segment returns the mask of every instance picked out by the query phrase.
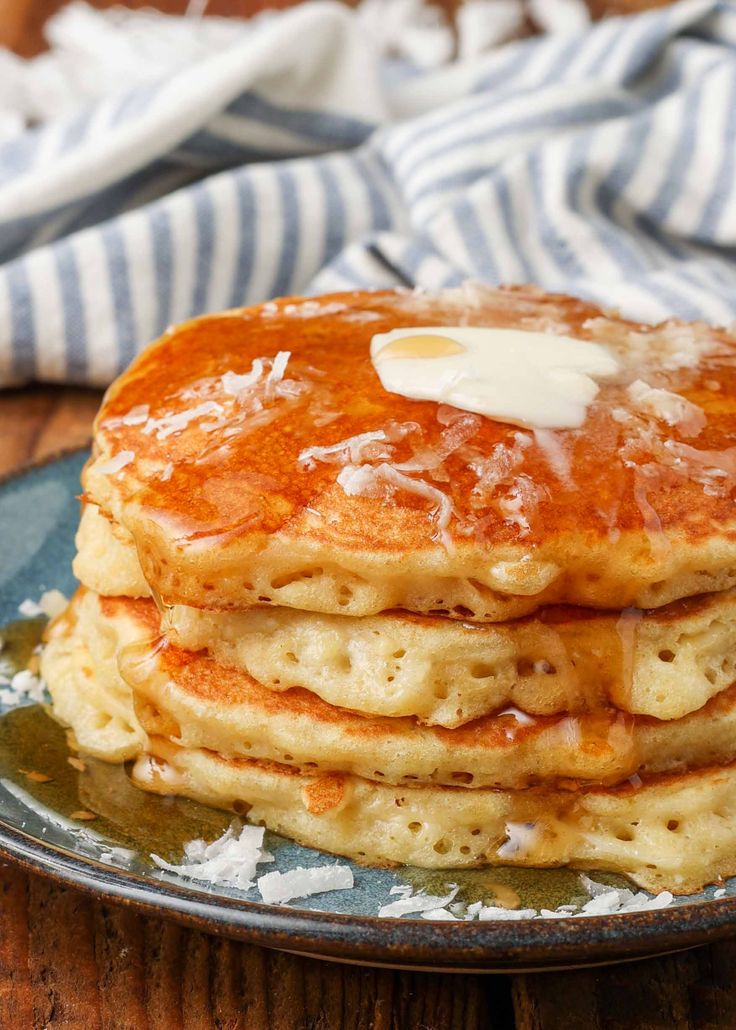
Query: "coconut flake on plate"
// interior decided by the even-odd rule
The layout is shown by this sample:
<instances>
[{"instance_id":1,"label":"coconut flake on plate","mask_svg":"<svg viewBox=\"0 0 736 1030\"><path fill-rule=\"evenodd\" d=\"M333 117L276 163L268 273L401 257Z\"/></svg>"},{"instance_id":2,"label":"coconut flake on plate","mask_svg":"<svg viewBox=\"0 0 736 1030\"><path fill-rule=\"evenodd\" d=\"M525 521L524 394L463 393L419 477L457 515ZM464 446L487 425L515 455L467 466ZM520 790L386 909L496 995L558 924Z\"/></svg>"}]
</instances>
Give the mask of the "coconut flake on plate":
<instances>
[{"instance_id":1,"label":"coconut flake on plate","mask_svg":"<svg viewBox=\"0 0 736 1030\"><path fill-rule=\"evenodd\" d=\"M46 700L45 693L45 685L42 679L29 670L25 669L15 673L10 680L0 676L0 684L4 685L0 687L0 703L7 706L16 705L23 701L28 700L38 703L42 703Z\"/></svg>"},{"instance_id":2,"label":"coconut flake on plate","mask_svg":"<svg viewBox=\"0 0 736 1030\"><path fill-rule=\"evenodd\" d=\"M443 908L439 908L432 910L424 911L420 913L421 919L440 921L461 921L459 917L448 910Z\"/></svg>"},{"instance_id":3,"label":"coconut flake on plate","mask_svg":"<svg viewBox=\"0 0 736 1030\"><path fill-rule=\"evenodd\" d=\"M596 882L585 875L581 873L580 880L585 889L591 897L590 901L583 905L578 914L589 916L659 909L669 906L674 900L673 894L667 890L655 895L650 895L643 891L635 892L627 888L618 888Z\"/></svg>"},{"instance_id":4,"label":"coconut flake on plate","mask_svg":"<svg viewBox=\"0 0 736 1030\"><path fill-rule=\"evenodd\" d=\"M54 588L43 592L39 600L39 606L43 614L50 619L56 618L66 607L68 603L67 597L59 590Z\"/></svg>"},{"instance_id":5,"label":"coconut flake on plate","mask_svg":"<svg viewBox=\"0 0 736 1030\"><path fill-rule=\"evenodd\" d=\"M272 904L282 904L296 898L301 898L332 891L351 889L355 886L352 870L347 866L329 865L309 868L297 867L286 872L274 871L258 878L257 886L265 903Z\"/></svg>"},{"instance_id":6,"label":"coconut flake on plate","mask_svg":"<svg viewBox=\"0 0 736 1030\"><path fill-rule=\"evenodd\" d=\"M129 866L136 856L136 852L126 848L118 846L111 846L104 849L99 856L99 860L106 864L117 866L123 868Z\"/></svg>"},{"instance_id":7,"label":"coconut flake on plate","mask_svg":"<svg viewBox=\"0 0 736 1030\"><path fill-rule=\"evenodd\" d=\"M453 886L448 894L444 897L428 895L421 892L415 895L402 897L398 900L379 907L378 916L382 918L396 918L406 915L434 911L446 908L455 898L459 890L459 886Z\"/></svg>"},{"instance_id":8,"label":"coconut flake on plate","mask_svg":"<svg viewBox=\"0 0 736 1030\"><path fill-rule=\"evenodd\" d=\"M489 921L493 920L508 921L536 918L538 912L533 909L510 909L498 906L482 906L477 915L478 921Z\"/></svg>"},{"instance_id":9,"label":"coconut flake on plate","mask_svg":"<svg viewBox=\"0 0 736 1030\"><path fill-rule=\"evenodd\" d=\"M245 824L239 832L235 824L231 824L222 836L210 844L201 839L192 840L184 845L185 861L180 864L169 863L153 853L150 857L160 869L218 886L227 886L247 890L254 886L257 864L274 861L273 856L263 848L265 828Z\"/></svg>"}]
</instances>

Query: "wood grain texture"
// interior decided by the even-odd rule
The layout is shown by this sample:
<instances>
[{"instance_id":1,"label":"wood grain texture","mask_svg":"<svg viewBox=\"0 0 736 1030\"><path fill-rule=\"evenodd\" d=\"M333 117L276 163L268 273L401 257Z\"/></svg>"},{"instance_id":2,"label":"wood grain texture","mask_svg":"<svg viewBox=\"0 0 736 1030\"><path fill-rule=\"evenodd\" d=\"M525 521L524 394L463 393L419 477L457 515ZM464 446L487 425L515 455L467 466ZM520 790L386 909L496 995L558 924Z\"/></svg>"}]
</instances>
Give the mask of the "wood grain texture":
<instances>
[{"instance_id":1,"label":"wood grain texture","mask_svg":"<svg viewBox=\"0 0 736 1030\"><path fill-rule=\"evenodd\" d=\"M275 952L186 930L169 921L139 917L128 909L100 904L75 892L0 865L0 978L0 1027L77 1028L81 1030L315 1030L655 1030L732 1030L736 1027L735 942L720 943L704 949L611 968L508 977L448 975L386 971L337 965Z\"/></svg>"},{"instance_id":2,"label":"wood grain texture","mask_svg":"<svg viewBox=\"0 0 736 1030\"><path fill-rule=\"evenodd\" d=\"M478 976L453 977L349 967L283 954L186 930L168 921L142 918L126 908L102 905L76 892L0 864L0 891L3 903L0 919L0 1026L5 1030L35 1027L92 1030L341 1030L510 1030L514 1026L509 979Z\"/></svg>"},{"instance_id":3,"label":"wood grain texture","mask_svg":"<svg viewBox=\"0 0 736 1030\"><path fill-rule=\"evenodd\" d=\"M101 398L100 391L40 386L24 390L7 391L0 395L0 476L67 450L86 445L90 441L92 422Z\"/></svg>"},{"instance_id":4,"label":"wood grain texture","mask_svg":"<svg viewBox=\"0 0 736 1030\"><path fill-rule=\"evenodd\" d=\"M708 947L636 963L601 969L515 977L512 989L518 1030L546 1030L563 1026L571 1030L698 1030L731 1030L736 1027L736 941L726 941Z\"/></svg>"}]
</instances>

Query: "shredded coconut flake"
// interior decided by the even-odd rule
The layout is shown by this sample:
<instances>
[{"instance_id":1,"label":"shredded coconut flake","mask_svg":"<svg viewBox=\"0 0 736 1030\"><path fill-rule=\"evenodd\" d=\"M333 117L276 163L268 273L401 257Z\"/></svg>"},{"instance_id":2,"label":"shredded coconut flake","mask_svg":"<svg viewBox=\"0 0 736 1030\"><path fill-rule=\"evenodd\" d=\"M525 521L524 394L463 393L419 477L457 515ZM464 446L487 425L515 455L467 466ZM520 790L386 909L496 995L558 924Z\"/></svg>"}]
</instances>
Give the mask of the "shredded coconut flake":
<instances>
[{"instance_id":1,"label":"shredded coconut flake","mask_svg":"<svg viewBox=\"0 0 736 1030\"><path fill-rule=\"evenodd\" d=\"M45 685L42 679L34 674L29 670L21 670L13 675L12 679L8 680L0 676L0 691L0 703L6 706L12 706L17 705L27 700L37 703L43 703L45 699Z\"/></svg>"},{"instance_id":2,"label":"shredded coconut flake","mask_svg":"<svg viewBox=\"0 0 736 1030\"><path fill-rule=\"evenodd\" d=\"M298 462L308 469L314 468L317 462L342 465L390 459L394 452L393 444L419 429L415 422L399 423L392 422L383 429L373 430L347 438L330 445L307 448L299 454Z\"/></svg>"},{"instance_id":3,"label":"shredded coconut flake","mask_svg":"<svg viewBox=\"0 0 736 1030\"><path fill-rule=\"evenodd\" d=\"M416 472L433 471L439 469L448 458L461 448L476 435L482 424L482 419L477 415L442 406L442 420L438 411L438 420L447 426L441 433L438 442L433 446L426 446L416 449L411 459L395 466L400 472ZM448 411L455 412L454 416L450 418Z\"/></svg>"},{"instance_id":4,"label":"shredded coconut flake","mask_svg":"<svg viewBox=\"0 0 736 1030\"><path fill-rule=\"evenodd\" d=\"M502 858L520 857L527 853L535 843L539 832L535 823L531 822L516 822L512 821L507 823L505 828L508 839L497 849L498 856Z\"/></svg>"},{"instance_id":5,"label":"shredded coconut flake","mask_svg":"<svg viewBox=\"0 0 736 1030\"><path fill-rule=\"evenodd\" d=\"M66 597L59 589L50 589L43 593L39 601L39 606L44 614L50 619L57 617L66 607L68 602Z\"/></svg>"},{"instance_id":6,"label":"shredded coconut flake","mask_svg":"<svg viewBox=\"0 0 736 1030\"><path fill-rule=\"evenodd\" d=\"M438 489L423 481L412 479L385 462L375 467L367 465L346 465L338 475L337 481L347 496L362 496L373 497L380 496L386 488L390 494L396 491L411 493L428 500L433 504L433 518L435 519L437 536L448 550L452 546L448 528L453 512L453 507L450 498Z\"/></svg>"},{"instance_id":7,"label":"shredded coconut flake","mask_svg":"<svg viewBox=\"0 0 736 1030\"><path fill-rule=\"evenodd\" d=\"M704 356L722 351L723 346L709 325L703 322L683 324L675 322L669 322L652 329L639 331L626 329L616 322L603 317L595 317L584 322L582 328L595 340L606 343L617 355L624 365L640 375L644 372L672 371L684 368L696 368Z\"/></svg>"},{"instance_id":8,"label":"shredded coconut flake","mask_svg":"<svg viewBox=\"0 0 736 1030\"><path fill-rule=\"evenodd\" d=\"M122 847L114 846L103 850L98 858L104 863L120 867L127 867L136 858L136 852Z\"/></svg>"},{"instance_id":9,"label":"shredded coconut flake","mask_svg":"<svg viewBox=\"0 0 736 1030\"><path fill-rule=\"evenodd\" d=\"M718 493L722 492L724 486L714 481L727 481L732 484L736 477L736 447L731 447L720 450L702 450L674 440L666 440L663 445L664 451L669 457L671 467L704 486L707 492L712 491Z\"/></svg>"},{"instance_id":10,"label":"shredded coconut flake","mask_svg":"<svg viewBox=\"0 0 736 1030\"><path fill-rule=\"evenodd\" d=\"M549 466L563 485L570 489L574 488L574 481L572 475L572 468L571 455L563 444L564 438L558 432L548 429L535 429L533 434L536 445L542 450Z\"/></svg>"},{"instance_id":11,"label":"shredded coconut flake","mask_svg":"<svg viewBox=\"0 0 736 1030\"><path fill-rule=\"evenodd\" d=\"M331 314L336 314L344 311L346 307L344 303L335 301L333 302L323 302L319 300L306 300L298 303L289 303L284 305L282 309L283 313L289 317L308 318L325 316Z\"/></svg>"},{"instance_id":12,"label":"shredded coconut flake","mask_svg":"<svg viewBox=\"0 0 736 1030\"><path fill-rule=\"evenodd\" d=\"M277 398L296 398L310 388L309 383L292 379L285 379L284 374L291 356L290 351L280 351L272 358L257 358L252 363L249 373L237 374L231 371L225 373L220 379L220 384L224 393L237 399L239 403L249 408L251 413L260 411L262 407L268 406Z\"/></svg>"},{"instance_id":13,"label":"shredded coconut flake","mask_svg":"<svg viewBox=\"0 0 736 1030\"><path fill-rule=\"evenodd\" d=\"M155 431L158 440L166 438L185 429L192 421L205 415L222 413L224 409L219 403L212 401L206 401L196 407L156 419L149 418L143 429L144 434L149 435Z\"/></svg>"},{"instance_id":14,"label":"shredded coconut flake","mask_svg":"<svg viewBox=\"0 0 736 1030\"><path fill-rule=\"evenodd\" d=\"M520 726L534 725L536 721L533 717L513 706L510 706L497 713L500 716L512 716Z\"/></svg>"},{"instance_id":15,"label":"shredded coconut flake","mask_svg":"<svg viewBox=\"0 0 736 1030\"><path fill-rule=\"evenodd\" d=\"M208 845L202 838L191 841L184 845L185 862L177 865L165 861L154 853L150 856L160 869L208 883L248 890L254 885L257 864L273 861L273 856L263 849L264 828L248 825L243 826L239 833L234 823L221 837Z\"/></svg>"},{"instance_id":16,"label":"shredded coconut flake","mask_svg":"<svg viewBox=\"0 0 736 1030\"><path fill-rule=\"evenodd\" d=\"M148 420L150 409L149 404L144 404L133 407L121 420L122 425L133 426L143 424Z\"/></svg>"},{"instance_id":17,"label":"shredded coconut flake","mask_svg":"<svg viewBox=\"0 0 736 1030\"><path fill-rule=\"evenodd\" d=\"M509 909L497 906L483 906L478 913L477 918L481 921L489 921L493 920L512 921L533 918L538 914L535 909Z\"/></svg>"},{"instance_id":18,"label":"shredded coconut flake","mask_svg":"<svg viewBox=\"0 0 736 1030\"><path fill-rule=\"evenodd\" d=\"M273 360L272 366L267 377L267 385L273 387L283 379L286 368L291 356L291 352L287 351L279 351Z\"/></svg>"},{"instance_id":19,"label":"shredded coconut flake","mask_svg":"<svg viewBox=\"0 0 736 1030\"><path fill-rule=\"evenodd\" d=\"M231 371L226 372L221 378L221 384L224 393L236 397L254 385L261 379L264 369L264 363L262 359L256 358L252 363L250 372L243 374L237 374Z\"/></svg>"},{"instance_id":20,"label":"shredded coconut flake","mask_svg":"<svg viewBox=\"0 0 736 1030\"><path fill-rule=\"evenodd\" d=\"M582 905L571 903L560 905L556 910L525 908L511 909L495 905L484 905L480 900L466 906L461 902L452 903L442 899L430 898L422 893L412 896L410 887L408 896L405 887L393 888L390 893L402 893L401 901L383 907L378 914L399 915L420 913L422 919L446 921L450 920L511 921L596 916L665 908L674 902L674 896L668 891L652 896L642 892L635 892L626 888L617 888L595 882L585 875L580 875L580 882L590 899ZM715 898L725 894L725 890L713 892ZM439 902L434 908L431 902ZM411 907L421 904L421 908Z\"/></svg>"},{"instance_id":21,"label":"shredded coconut flake","mask_svg":"<svg viewBox=\"0 0 736 1030\"><path fill-rule=\"evenodd\" d=\"M425 911L420 913L421 918L429 920L440 921L459 921L459 917L446 909L442 908Z\"/></svg>"},{"instance_id":22,"label":"shredded coconut flake","mask_svg":"<svg viewBox=\"0 0 736 1030\"><path fill-rule=\"evenodd\" d=\"M104 422L103 428L108 429L113 429L122 426L133 426L145 424L149 416L149 404L142 405L138 405L129 410L124 416L109 419Z\"/></svg>"},{"instance_id":23,"label":"shredded coconut flake","mask_svg":"<svg viewBox=\"0 0 736 1030\"><path fill-rule=\"evenodd\" d=\"M112 475L120 471L134 460L135 456L134 452L129 450L123 450L107 461L97 465L96 471L103 474Z\"/></svg>"},{"instance_id":24,"label":"shredded coconut flake","mask_svg":"<svg viewBox=\"0 0 736 1030\"><path fill-rule=\"evenodd\" d=\"M515 478L508 488L506 494L497 498L494 503L496 507L506 522L517 527L520 537L528 535L531 530L530 520L536 515L538 507L539 491L535 483L527 475L520 475Z\"/></svg>"},{"instance_id":25,"label":"shredded coconut flake","mask_svg":"<svg viewBox=\"0 0 736 1030\"><path fill-rule=\"evenodd\" d=\"M588 916L660 909L666 907L672 903L674 898L671 892L664 891L652 897L644 892L635 892L627 888L618 888L599 883L582 874L580 878L582 885L591 896L591 900L584 905L577 914Z\"/></svg>"},{"instance_id":26,"label":"shredded coconut flake","mask_svg":"<svg viewBox=\"0 0 736 1030\"><path fill-rule=\"evenodd\" d=\"M353 889L354 883L353 873L348 866L333 865L309 868L298 867L283 873L275 871L258 878L257 885L264 902L282 904L294 899L337 890Z\"/></svg>"},{"instance_id":27,"label":"shredded coconut flake","mask_svg":"<svg viewBox=\"0 0 736 1030\"><path fill-rule=\"evenodd\" d=\"M707 419L703 410L682 396L667 390L651 387L639 378L629 386L627 391L630 398L640 411L647 413L671 426L676 426L685 436L695 436L705 427Z\"/></svg>"},{"instance_id":28,"label":"shredded coconut flake","mask_svg":"<svg viewBox=\"0 0 736 1030\"><path fill-rule=\"evenodd\" d=\"M406 915L444 909L456 898L459 888L455 885L445 897L428 895L421 893L408 897L403 897L380 908L378 914L382 918L396 918Z\"/></svg>"},{"instance_id":29,"label":"shredded coconut flake","mask_svg":"<svg viewBox=\"0 0 736 1030\"><path fill-rule=\"evenodd\" d=\"M315 467L317 462L332 464L344 464L348 462L356 464L364 460L390 456L384 448L376 448L372 445L388 442L386 434L383 430L377 430L356 435L327 446L318 446L307 448L298 455L298 462L306 468L311 469Z\"/></svg>"}]
</instances>

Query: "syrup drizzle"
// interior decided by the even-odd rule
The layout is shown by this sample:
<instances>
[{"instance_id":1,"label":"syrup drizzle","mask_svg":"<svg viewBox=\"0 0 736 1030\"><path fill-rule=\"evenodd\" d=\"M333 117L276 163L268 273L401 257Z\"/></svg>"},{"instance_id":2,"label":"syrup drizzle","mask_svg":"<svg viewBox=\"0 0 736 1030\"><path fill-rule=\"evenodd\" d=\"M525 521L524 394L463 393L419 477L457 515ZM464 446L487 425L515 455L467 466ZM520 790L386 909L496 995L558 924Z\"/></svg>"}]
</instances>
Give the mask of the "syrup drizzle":
<instances>
[{"instance_id":1,"label":"syrup drizzle","mask_svg":"<svg viewBox=\"0 0 736 1030\"><path fill-rule=\"evenodd\" d=\"M617 354L623 372L615 381L603 382L582 429L530 434L484 418L458 432L445 407L383 392L367 353L372 336L427 320L437 326L458 324L460 298L427 299L389 294L352 295L296 308L287 301L235 315L206 317L175 330L135 362L103 409L98 437L106 455L129 451L137 457L107 484L119 498L139 549L144 574L164 599L226 609L273 599L266 588L239 597L242 582L224 563L208 566L205 583L196 578L200 551L237 553L242 566L253 564L251 579L266 587L258 556L273 534L294 532L340 554L346 540L357 533L366 550L385 550L391 538L390 519L378 517L391 503L403 528L391 550L441 546L451 555L472 541L481 563L486 552L512 547L527 558L574 565L574 574L560 581L563 597L585 605L649 604L648 584L676 577L680 551L669 546L685 525L692 542L731 525L736 474L736 364L732 360L733 343L721 332L671 325L655 331L599 316L589 305L527 293L477 290L472 304L462 300L462 323L537 329L603 342ZM340 442L386 432L394 425L412 425L412 433L391 443L390 463L415 489L391 490L374 482L382 456L360 461L368 492L345 491L339 461L299 461L307 453L326 454ZM697 408L706 424L688 444L677 425L657 417L658 390ZM628 583L620 569L606 569L607 543L635 552L637 533L649 541L649 555L633 563ZM629 386L639 379L651 387L650 410L640 411L629 396ZM436 512L447 512L438 532ZM210 404L200 418L188 417Z\"/></svg>"}]
</instances>

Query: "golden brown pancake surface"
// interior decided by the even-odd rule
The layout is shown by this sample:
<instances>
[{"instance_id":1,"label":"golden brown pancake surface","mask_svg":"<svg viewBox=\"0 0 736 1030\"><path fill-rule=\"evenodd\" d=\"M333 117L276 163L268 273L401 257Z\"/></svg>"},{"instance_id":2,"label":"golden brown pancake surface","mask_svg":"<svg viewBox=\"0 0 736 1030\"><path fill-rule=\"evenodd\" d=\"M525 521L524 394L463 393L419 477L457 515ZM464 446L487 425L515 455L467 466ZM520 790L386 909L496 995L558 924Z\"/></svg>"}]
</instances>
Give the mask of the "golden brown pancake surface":
<instances>
[{"instance_id":1,"label":"golden brown pancake surface","mask_svg":"<svg viewBox=\"0 0 736 1030\"><path fill-rule=\"evenodd\" d=\"M95 426L99 459L85 474L87 495L133 534L145 576L168 601L235 609L257 601L316 606L274 594L246 574L273 543L302 548L293 571L281 563L273 590L311 572L303 561L310 553L367 580L401 568L419 584L415 598L399 591L398 604L422 612L447 606L421 586L421 574L474 581L489 603L454 604L453 615L493 620L528 611L547 600L609 606L658 603L736 582L736 530L732 496L736 478L736 345L728 334L700 326L646 327L602 317L601 311L580 301L520 290L478 290L474 305L454 292L438 298L389 293L356 293L305 301L285 301L196 320L174 329L140 356L109 392ZM546 330L605 343L623 360L620 381L603 384L581 428L540 433L384 391L369 358L371 336L401 326L460 323ZM379 484L373 496L350 496L337 481L350 449L340 461L303 458L304 452L381 430L390 438L360 453L352 465L420 466L402 474L432 490L425 497L403 486ZM636 378L680 395L705 413L702 430L671 424L633 406L627 389ZM268 366L257 387L235 396L225 390L223 377L248 375L257 363L287 350L290 356L279 387L268 385ZM225 578L225 566L211 565L221 582L209 582L203 553L238 555L241 585ZM320 609L366 614L371 604L349 600ZM439 525L440 496L453 507L446 534ZM119 454L132 456L120 470L101 472Z\"/></svg>"}]
</instances>

